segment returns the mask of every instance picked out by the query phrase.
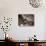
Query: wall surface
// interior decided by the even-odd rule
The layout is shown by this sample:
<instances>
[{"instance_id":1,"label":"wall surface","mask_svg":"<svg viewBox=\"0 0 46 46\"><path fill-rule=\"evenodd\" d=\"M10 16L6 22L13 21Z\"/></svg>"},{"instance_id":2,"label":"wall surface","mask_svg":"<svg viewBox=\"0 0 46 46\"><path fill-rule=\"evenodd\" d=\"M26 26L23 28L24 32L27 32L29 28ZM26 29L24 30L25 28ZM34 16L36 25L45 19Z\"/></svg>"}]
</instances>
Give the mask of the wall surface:
<instances>
[{"instance_id":1,"label":"wall surface","mask_svg":"<svg viewBox=\"0 0 46 46\"><path fill-rule=\"evenodd\" d=\"M32 8L30 4L29 5L29 0L0 0L0 18L1 20L4 16L8 17L12 17L13 18L12 23L12 25L10 31L7 32L12 36L10 37L14 37L14 39L19 40L28 40L30 36L31 38L35 33L37 35L37 39L42 40L46 40L45 36L46 38L45 33L46 35L45 31L46 33L45 28L45 23L44 19L45 21L46 11L46 5L44 4L43 3L42 7L36 8ZM35 26L27 27L19 27L18 24L18 14L34 14L35 18ZM3 32L0 28L0 39L4 39L3 35L5 34Z\"/></svg>"}]
</instances>

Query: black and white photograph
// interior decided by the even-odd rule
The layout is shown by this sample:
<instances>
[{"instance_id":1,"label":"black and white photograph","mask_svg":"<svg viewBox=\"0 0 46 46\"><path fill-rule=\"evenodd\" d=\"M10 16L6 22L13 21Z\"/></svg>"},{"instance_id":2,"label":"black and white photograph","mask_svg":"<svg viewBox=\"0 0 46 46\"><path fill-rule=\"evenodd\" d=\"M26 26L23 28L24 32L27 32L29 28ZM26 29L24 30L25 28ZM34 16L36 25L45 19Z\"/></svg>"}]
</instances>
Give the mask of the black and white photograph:
<instances>
[{"instance_id":1,"label":"black and white photograph","mask_svg":"<svg viewBox=\"0 0 46 46\"><path fill-rule=\"evenodd\" d=\"M21 26L34 26L34 14L18 14L18 25Z\"/></svg>"}]
</instances>

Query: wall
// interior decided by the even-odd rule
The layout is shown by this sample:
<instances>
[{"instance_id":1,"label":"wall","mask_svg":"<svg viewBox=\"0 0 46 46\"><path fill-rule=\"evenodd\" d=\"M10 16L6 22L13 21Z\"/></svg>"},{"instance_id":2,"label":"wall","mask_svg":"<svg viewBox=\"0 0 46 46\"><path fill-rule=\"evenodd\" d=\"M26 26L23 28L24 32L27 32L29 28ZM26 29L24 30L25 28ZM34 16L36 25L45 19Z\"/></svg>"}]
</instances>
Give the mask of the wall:
<instances>
[{"instance_id":1,"label":"wall","mask_svg":"<svg viewBox=\"0 0 46 46\"><path fill-rule=\"evenodd\" d=\"M10 36L15 38L13 39L22 40L26 40L30 38L28 37L32 37L35 33L37 35L37 39L42 40L46 39L45 38L45 33L44 35L45 31L45 20L44 22L45 18L46 12L45 14L46 10L45 6L46 7L44 4L43 7L37 8L32 8L30 5L28 0L0 0L0 20L1 18L1 17L5 16L8 17L12 17L13 19L12 25L10 31L7 32L11 35L13 36ZM19 27L18 24L18 14L34 14L35 18L35 26L29 27ZM0 35L2 35L2 32L4 35L3 31L0 31ZM0 39L4 39L4 37L0 36Z\"/></svg>"}]
</instances>

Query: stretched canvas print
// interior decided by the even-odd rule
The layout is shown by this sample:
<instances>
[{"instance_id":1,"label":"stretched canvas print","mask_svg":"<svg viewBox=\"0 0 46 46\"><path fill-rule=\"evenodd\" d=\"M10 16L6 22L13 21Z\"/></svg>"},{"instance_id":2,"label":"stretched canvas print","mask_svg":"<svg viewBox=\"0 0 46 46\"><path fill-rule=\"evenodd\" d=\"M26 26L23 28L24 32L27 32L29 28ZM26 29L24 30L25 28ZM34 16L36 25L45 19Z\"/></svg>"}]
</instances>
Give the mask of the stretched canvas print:
<instances>
[{"instance_id":1,"label":"stretched canvas print","mask_svg":"<svg viewBox=\"0 0 46 46\"><path fill-rule=\"evenodd\" d=\"M18 14L18 25L21 26L34 26L34 14Z\"/></svg>"}]
</instances>

